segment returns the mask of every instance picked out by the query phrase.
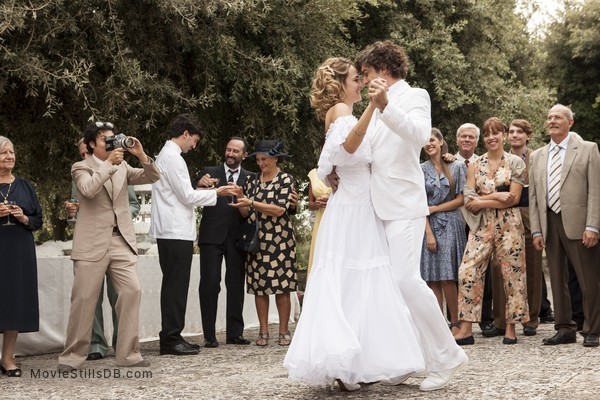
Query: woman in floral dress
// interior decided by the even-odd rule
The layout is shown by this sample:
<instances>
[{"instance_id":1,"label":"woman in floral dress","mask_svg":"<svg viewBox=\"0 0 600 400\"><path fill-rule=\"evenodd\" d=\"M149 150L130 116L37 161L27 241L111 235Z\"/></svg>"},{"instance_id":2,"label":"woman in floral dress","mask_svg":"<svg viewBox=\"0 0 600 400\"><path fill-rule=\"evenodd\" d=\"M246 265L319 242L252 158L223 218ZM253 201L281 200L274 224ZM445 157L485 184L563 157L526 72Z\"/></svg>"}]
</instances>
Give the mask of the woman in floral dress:
<instances>
[{"instance_id":1,"label":"woman in floral dress","mask_svg":"<svg viewBox=\"0 0 600 400\"><path fill-rule=\"evenodd\" d=\"M465 199L465 218L471 229L462 263L459 269L459 311L460 329L454 336L459 345L473 344L472 323L480 321L483 292L483 278L490 258L495 251L501 269L507 301L506 308L506 329L503 344L516 344L515 322L527 322L529 318L526 291L525 255L524 244L524 230L518 205L523 185L523 173L525 165L522 159L504 151L503 144L507 134L507 127L499 118L493 117L485 121L483 128L483 139L488 152L469 165L464 195Z\"/></svg>"}]
</instances>

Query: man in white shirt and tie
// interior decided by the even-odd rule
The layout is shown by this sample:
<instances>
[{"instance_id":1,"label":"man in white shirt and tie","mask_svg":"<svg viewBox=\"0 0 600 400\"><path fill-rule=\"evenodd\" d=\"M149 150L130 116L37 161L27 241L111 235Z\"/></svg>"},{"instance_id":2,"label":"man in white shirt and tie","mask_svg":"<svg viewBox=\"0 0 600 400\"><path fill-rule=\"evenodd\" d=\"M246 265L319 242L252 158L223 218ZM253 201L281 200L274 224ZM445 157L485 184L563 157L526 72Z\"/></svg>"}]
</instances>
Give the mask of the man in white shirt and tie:
<instances>
[{"instance_id":1,"label":"man in white shirt and tie","mask_svg":"<svg viewBox=\"0 0 600 400\"><path fill-rule=\"evenodd\" d=\"M458 151L455 155L457 161L464 162L468 165L472 161L476 160L478 156L475 152L480 135L480 130L475 124L469 123L464 123L457 130L457 143Z\"/></svg>"},{"instance_id":2,"label":"man in white shirt and tie","mask_svg":"<svg viewBox=\"0 0 600 400\"><path fill-rule=\"evenodd\" d=\"M598 263L600 252L598 241L600 226L600 154L595 143L582 140L568 133L574 122L572 110L558 103L550 109L546 122L551 139L549 144L533 152L530 157L529 180L529 206L533 243L537 250L542 250L545 244L555 310L555 328L557 332L554 336L543 340L544 345L556 345L576 342L577 324L573 321L568 284L567 258L571 261L583 293L583 309L585 317L582 334L585 338L583 344L586 348L599 346L600 322L600 269Z\"/></svg>"},{"instance_id":3,"label":"man in white shirt and tie","mask_svg":"<svg viewBox=\"0 0 600 400\"><path fill-rule=\"evenodd\" d=\"M161 289L161 311L160 354L191 355L199 353L199 346L186 342L181 333L184 328L194 242L196 238L196 225L195 206L216 205L217 196L228 196L232 186L224 186L211 190L193 190L186 163L181 154L195 148L200 139L206 134L195 117L188 114L181 114L172 121L169 134L171 138L165 144L155 162L161 173L161 178L152 187L151 225L149 235L157 240L160 266L163 274Z\"/></svg>"}]
</instances>

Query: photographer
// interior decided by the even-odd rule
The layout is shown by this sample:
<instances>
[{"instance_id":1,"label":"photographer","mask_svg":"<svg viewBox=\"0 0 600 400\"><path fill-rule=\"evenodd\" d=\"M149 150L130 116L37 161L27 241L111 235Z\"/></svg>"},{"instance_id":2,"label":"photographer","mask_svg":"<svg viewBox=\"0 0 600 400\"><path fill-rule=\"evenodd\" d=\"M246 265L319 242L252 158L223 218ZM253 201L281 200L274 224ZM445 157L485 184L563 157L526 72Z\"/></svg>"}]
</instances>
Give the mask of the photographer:
<instances>
[{"instance_id":1,"label":"photographer","mask_svg":"<svg viewBox=\"0 0 600 400\"><path fill-rule=\"evenodd\" d=\"M109 274L118 295L116 311L119 322L116 361L118 366L143 367L150 365L140 355L138 331L140 298L141 291L137 275L137 250L134 229L128 203L128 185L147 184L158 180L161 176L153 161L145 154L141 142L131 136L124 141L113 141L116 129L112 123L96 122L87 126L84 131L84 142L91 156L73 165L71 171L76 186L79 203L78 222L75 226L71 258L74 262L74 279L71 300L71 305L64 352L59 357L58 371L68 372L80 368L87 357L95 308L105 274ZM137 157L143 168L133 168L123 160L125 151ZM125 150L121 147L111 147L117 145L133 145Z\"/></svg>"}]
</instances>

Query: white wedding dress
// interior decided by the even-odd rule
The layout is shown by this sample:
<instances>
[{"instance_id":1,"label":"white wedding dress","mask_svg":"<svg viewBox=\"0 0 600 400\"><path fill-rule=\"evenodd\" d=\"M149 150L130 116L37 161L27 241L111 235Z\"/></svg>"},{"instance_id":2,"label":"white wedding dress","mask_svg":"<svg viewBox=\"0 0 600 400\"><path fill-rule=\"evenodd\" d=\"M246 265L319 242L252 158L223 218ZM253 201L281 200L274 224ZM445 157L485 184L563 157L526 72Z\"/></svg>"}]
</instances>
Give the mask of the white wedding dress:
<instances>
[{"instance_id":1,"label":"white wedding dress","mask_svg":"<svg viewBox=\"0 0 600 400\"><path fill-rule=\"evenodd\" d=\"M347 383L371 382L425 370L425 362L419 337L403 298L391 275L387 243L382 221L375 215L369 192L371 152L368 135L354 154L348 154L341 145L358 120L352 116L344 116L337 119L330 127L319 161L318 173L321 178L330 173L335 164L340 181L338 190L330 197L319 228L313 263L304 298L302 312L284 363L291 379L314 385L327 385L337 378Z\"/></svg>"}]
</instances>

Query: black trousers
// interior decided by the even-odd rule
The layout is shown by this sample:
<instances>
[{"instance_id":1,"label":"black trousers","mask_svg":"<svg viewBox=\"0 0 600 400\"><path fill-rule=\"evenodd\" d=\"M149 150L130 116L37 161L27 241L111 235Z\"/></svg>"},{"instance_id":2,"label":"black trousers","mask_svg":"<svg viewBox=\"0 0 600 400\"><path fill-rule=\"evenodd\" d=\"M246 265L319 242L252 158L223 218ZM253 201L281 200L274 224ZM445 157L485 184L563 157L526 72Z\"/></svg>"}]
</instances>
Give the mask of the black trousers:
<instances>
[{"instance_id":1,"label":"black trousers","mask_svg":"<svg viewBox=\"0 0 600 400\"><path fill-rule=\"evenodd\" d=\"M540 319L542 317L548 316L552 311L551 303L549 299L548 298L548 293L546 281L544 272L542 270L542 298L540 311L539 315Z\"/></svg>"},{"instance_id":2,"label":"black trousers","mask_svg":"<svg viewBox=\"0 0 600 400\"><path fill-rule=\"evenodd\" d=\"M233 240L226 240L224 244L200 244L200 273L199 296L204 338L212 340L216 338L215 332L218 298L221 288L222 262L225 257L226 312L226 336L231 338L243 335L244 326L243 313L245 278L245 273L243 259L244 254L236 249Z\"/></svg>"},{"instance_id":3,"label":"black trousers","mask_svg":"<svg viewBox=\"0 0 600 400\"><path fill-rule=\"evenodd\" d=\"M160 266L163 274L160 299L161 309L161 320L160 344L164 346L173 346L179 343L183 340L181 333L185 325L185 317L190 278L191 265L193 254L193 241L169 239L157 239Z\"/></svg>"}]
</instances>

